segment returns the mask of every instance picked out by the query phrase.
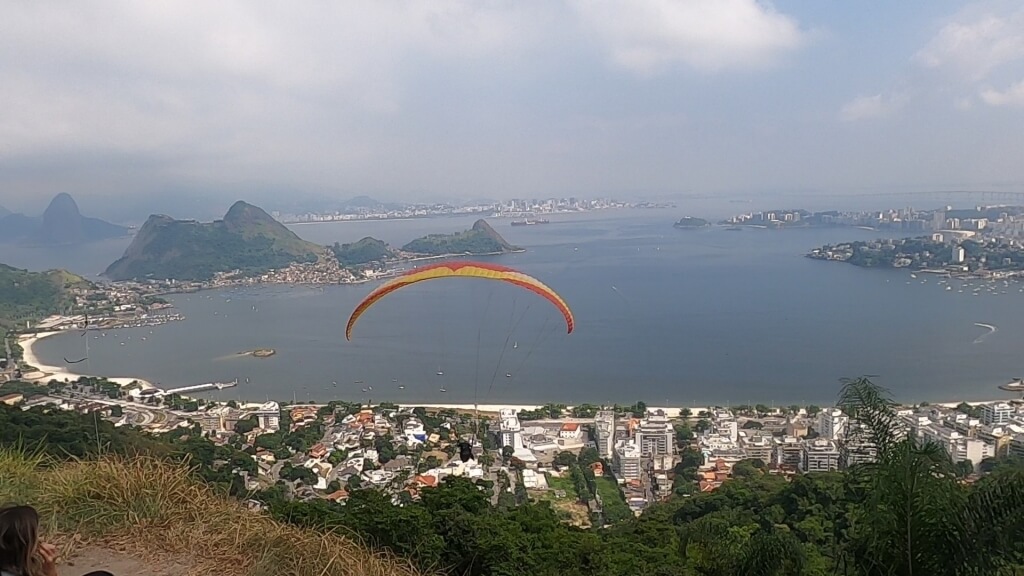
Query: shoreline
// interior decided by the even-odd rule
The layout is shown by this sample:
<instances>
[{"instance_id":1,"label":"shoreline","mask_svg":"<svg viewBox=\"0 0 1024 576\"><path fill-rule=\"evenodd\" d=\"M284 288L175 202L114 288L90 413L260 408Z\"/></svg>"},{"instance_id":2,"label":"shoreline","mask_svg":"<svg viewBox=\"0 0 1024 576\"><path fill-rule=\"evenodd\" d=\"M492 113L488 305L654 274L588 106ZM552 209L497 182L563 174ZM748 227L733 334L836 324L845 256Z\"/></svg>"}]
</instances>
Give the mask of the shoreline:
<instances>
[{"instance_id":1,"label":"shoreline","mask_svg":"<svg viewBox=\"0 0 1024 576\"><path fill-rule=\"evenodd\" d=\"M35 367L37 371L24 374L22 380L43 385L52 380L65 381L74 381L81 377L98 377L114 382L124 387L136 382L144 389L160 389L148 380L132 377L112 377L95 374L85 374L41 362L34 349L34 345L41 340L63 333L62 331L52 331L18 336L18 343L23 349L23 363ZM422 407L432 409L447 409L472 412L477 411L487 414L496 414L503 409L511 409L517 411L541 409L545 404L481 404L450 402L424 402L418 403L396 402L400 407ZM947 408L954 408L961 403L976 405L997 402L1008 402L1020 399L1020 394L1012 392L1006 392L1007 398L984 400L924 401L908 403L900 402L901 407L924 403ZM651 410L662 410L670 418L679 418L682 410L687 408L691 413L691 418L696 418L700 411L711 411L715 406L696 406L678 405L674 407L658 406L647 406ZM325 405L299 402L293 405ZM570 409L576 405L566 404ZM277 402L288 402L285 398ZM250 403L257 401L246 401Z\"/></svg>"},{"instance_id":2,"label":"shoreline","mask_svg":"<svg viewBox=\"0 0 1024 576\"><path fill-rule=\"evenodd\" d=\"M114 382L124 387L136 382L144 389L153 389L157 387L145 379L129 377L111 377L78 373L62 367L49 365L41 361L35 352L34 347L39 341L62 333L62 331L52 331L18 336L18 344L23 348L22 363L34 367L36 371L23 374L22 380L41 384L45 384L52 380L72 382L82 377L98 377Z\"/></svg>"}]
</instances>

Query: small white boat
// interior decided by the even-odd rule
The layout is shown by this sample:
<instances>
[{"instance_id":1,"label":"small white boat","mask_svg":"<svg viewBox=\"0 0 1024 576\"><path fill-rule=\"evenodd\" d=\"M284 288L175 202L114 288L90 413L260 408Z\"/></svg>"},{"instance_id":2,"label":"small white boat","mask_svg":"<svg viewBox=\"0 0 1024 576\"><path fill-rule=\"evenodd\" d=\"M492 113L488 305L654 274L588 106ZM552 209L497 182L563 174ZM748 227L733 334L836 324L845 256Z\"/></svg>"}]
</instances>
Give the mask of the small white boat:
<instances>
[{"instance_id":1,"label":"small white boat","mask_svg":"<svg viewBox=\"0 0 1024 576\"><path fill-rule=\"evenodd\" d=\"M444 374L444 372L443 371L439 371L435 373L437 374L435 375L439 376L443 376Z\"/></svg>"},{"instance_id":2,"label":"small white boat","mask_svg":"<svg viewBox=\"0 0 1024 576\"><path fill-rule=\"evenodd\" d=\"M510 378L512 377L511 373L506 373L506 378Z\"/></svg>"},{"instance_id":3,"label":"small white boat","mask_svg":"<svg viewBox=\"0 0 1024 576\"><path fill-rule=\"evenodd\" d=\"M439 391L443 393L447 392L446 391L446 389L444 388L440 388Z\"/></svg>"}]
</instances>

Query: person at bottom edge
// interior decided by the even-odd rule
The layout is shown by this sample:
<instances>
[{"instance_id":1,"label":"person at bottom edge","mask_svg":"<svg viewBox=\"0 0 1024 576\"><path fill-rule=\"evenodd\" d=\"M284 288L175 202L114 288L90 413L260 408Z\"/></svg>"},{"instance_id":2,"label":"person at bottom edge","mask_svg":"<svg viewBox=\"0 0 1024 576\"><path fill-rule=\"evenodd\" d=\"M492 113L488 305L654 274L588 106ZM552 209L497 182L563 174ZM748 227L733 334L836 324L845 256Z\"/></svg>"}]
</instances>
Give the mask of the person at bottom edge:
<instances>
[{"instance_id":1,"label":"person at bottom edge","mask_svg":"<svg viewBox=\"0 0 1024 576\"><path fill-rule=\"evenodd\" d=\"M38 512L30 506L14 505L0 507L0 576L59 576L56 564L58 553L54 545L40 541L39 528L40 521ZM83 576L114 576L107 571L94 571Z\"/></svg>"}]
</instances>

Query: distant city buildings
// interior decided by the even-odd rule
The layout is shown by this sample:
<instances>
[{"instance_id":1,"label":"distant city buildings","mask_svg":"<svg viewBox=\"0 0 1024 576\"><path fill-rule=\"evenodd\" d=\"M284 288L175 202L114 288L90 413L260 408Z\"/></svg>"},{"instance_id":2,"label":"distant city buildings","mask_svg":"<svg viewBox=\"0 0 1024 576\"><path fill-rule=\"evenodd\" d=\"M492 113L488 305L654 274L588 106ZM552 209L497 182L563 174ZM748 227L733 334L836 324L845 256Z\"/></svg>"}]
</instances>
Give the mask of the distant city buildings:
<instances>
[{"instance_id":1,"label":"distant city buildings","mask_svg":"<svg viewBox=\"0 0 1024 576\"><path fill-rule=\"evenodd\" d=\"M584 199L569 197L542 199L514 199L492 203L469 204L458 206L446 203L424 204L410 204L370 202L362 206L354 206L326 212L310 212L298 214L290 214L274 211L271 216L284 223L298 223L419 218L458 215L474 215L494 217L523 217L541 214L568 213L623 208L672 208L674 203L628 202L611 199Z\"/></svg>"}]
</instances>

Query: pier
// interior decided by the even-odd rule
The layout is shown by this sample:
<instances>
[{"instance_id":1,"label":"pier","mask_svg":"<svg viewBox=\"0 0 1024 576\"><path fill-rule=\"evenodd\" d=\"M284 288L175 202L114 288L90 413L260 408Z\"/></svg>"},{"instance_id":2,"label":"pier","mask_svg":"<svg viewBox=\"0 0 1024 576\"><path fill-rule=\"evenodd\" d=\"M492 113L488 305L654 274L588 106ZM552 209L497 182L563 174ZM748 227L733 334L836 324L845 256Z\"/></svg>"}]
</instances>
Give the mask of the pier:
<instances>
[{"instance_id":1,"label":"pier","mask_svg":"<svg viewBox=\"0 0 1024 576\"><path fill-rule=\"evenodd\" d=\"M216 389L221 390L234 387L238 385L237 377L235 380L228 382L213 382L164 390L163 395L178 394L183 394L189 392L203 391Z\"/></svg>"}]
</instances>

